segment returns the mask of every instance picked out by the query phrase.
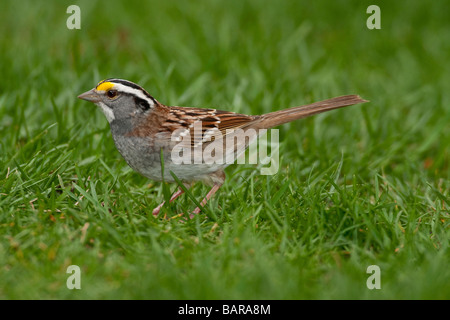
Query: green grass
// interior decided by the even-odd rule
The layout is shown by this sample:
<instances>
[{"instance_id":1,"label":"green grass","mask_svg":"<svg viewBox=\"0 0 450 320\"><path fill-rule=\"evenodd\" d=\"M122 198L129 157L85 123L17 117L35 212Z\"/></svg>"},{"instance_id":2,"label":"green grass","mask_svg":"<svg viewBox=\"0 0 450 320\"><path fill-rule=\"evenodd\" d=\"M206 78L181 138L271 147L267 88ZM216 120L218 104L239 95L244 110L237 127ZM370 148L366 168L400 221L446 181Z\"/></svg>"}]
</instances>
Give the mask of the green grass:
<instances>
[{"instance_id":1,"label":"green grass","mask_svg":"<svg viewBox=\"0 0 450 320\"><path fill-rule=\"evenodd\" d=\"M0 87L0 299L10 299L450 299L449 201L450 99L450 40L448 10L444 1L431 4L418 1L380 2L382 30L367 30L366 25L368 1L150 1L105 2L77 1L82 11L81 31L66 29L68 1L41 2L7 0L0 11L2 78ZM208 212L190 221L155 219L151 210L165 198L162 183L153 183L133 172L115 149L106 119L95 106L75 98L107 77L120 77L139 83L161 102L171 105L215 107L254 115L345 94L359 94L370 102L280 126L280 171L275 176L261 176L257 165L233 165L226 170L228 180L208 206ZM177 202L162 211L169 217L195 209L193 200L184 194ZM81 290L66 289L66 268L73 264L81 266ZM378 265L381 270L381 290L368 290L366 285L368 265ZM190 190L199 202L208 189L199 182Z\"/></svg>"}]
</instances>

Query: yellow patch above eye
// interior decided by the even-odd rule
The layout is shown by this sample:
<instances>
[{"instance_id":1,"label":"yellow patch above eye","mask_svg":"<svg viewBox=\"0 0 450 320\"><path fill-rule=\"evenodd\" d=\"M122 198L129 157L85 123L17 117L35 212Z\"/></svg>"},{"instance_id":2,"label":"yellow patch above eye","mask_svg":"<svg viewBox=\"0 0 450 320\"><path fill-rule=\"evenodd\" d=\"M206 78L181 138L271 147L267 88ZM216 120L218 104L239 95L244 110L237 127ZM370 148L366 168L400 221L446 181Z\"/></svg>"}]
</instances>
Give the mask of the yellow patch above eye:
<instances>
[{"instance_id":1,"label":"yellow patch above eye","mask_svg":"<svg viewBox=\"0 0 450 320\"><path fill-rule=\"evenodd\" d=\"M97 91L106 91L110 89L114 86L114 83L110 82L102 82L104 83L100 83L96 88Z\"/></svg>"}]
</instances>

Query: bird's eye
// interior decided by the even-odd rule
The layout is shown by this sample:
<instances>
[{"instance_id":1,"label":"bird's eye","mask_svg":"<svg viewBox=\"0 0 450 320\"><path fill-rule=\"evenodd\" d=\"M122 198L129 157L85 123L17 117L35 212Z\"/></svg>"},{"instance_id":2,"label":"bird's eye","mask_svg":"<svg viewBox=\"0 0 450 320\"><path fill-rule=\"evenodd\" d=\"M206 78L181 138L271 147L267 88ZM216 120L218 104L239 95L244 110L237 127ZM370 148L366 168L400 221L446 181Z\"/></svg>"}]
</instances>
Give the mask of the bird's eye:
<instances>
[{"instance_id":1,"label":"bird's eye","mask_svg":"<svg viewBox=\"0 0 450 320\"><path fill-rule=\"evenodd\" d=\"M106 93L107 97L111 99L115 98L118 94L117 90L108 90Z\"/></svg>"}]
</instances>

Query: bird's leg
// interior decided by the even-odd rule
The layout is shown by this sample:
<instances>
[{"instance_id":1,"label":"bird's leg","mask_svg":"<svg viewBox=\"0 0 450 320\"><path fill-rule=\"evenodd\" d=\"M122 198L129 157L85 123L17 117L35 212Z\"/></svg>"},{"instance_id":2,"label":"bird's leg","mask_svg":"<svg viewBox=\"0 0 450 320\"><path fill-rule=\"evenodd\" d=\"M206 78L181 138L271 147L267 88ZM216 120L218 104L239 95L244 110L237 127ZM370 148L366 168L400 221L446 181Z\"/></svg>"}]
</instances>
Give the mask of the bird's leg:
<instances>
[{"instance_id":1,"label":"bird's leg","mask_svg":"<svg viewBox=\"0 0 450 320\"><path fill-rule=\"evenodd\" d=\"M172 202L177 198L184 193L183 189L179 188L171 197L169 201L170 202ZM162 207L165 203L165 201L164 201L154 209L152 213L155 216L157 216L159 213Z\"/></svg>"},{"instance_id":2,"label":"bird's leg","mask_svg":"<svg viewBox=\"0 0 450 320\"><path fill-rule=\"evenodd\" d=\"M207 202L217 191L221 186L223 184L220 184L216 183L211 189L201 203L200 202L201 207L204 207ZM197 214L200 213L201 209L202 208L198 207L193 211L193 214ZM192 218L193 216L191 213L190 217Z\"/></svg>"}]
</instances>

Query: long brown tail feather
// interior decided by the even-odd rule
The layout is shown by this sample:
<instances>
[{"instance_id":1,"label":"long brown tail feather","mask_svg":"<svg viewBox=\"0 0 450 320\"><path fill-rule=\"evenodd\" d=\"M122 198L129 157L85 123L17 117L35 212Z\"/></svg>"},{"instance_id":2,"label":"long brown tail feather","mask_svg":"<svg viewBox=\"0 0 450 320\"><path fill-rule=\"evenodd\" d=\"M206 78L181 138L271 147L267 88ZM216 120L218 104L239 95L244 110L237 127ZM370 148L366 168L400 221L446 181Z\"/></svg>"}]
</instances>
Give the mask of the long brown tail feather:
<instances>
[{"instance_id":1,"label":"long brown tail feather","mask_svg":"<svg viewBox=\"0 0 450 320\"><path fill-rule=\"evenodd\" d=\"M360 103L369 102L356 95L346 95L325 100L307 105L290 108L265 114L260 116L260 121L256 126L260 128L271 128L289 122L324 112Z\"/></svg>"}]
</instances>

